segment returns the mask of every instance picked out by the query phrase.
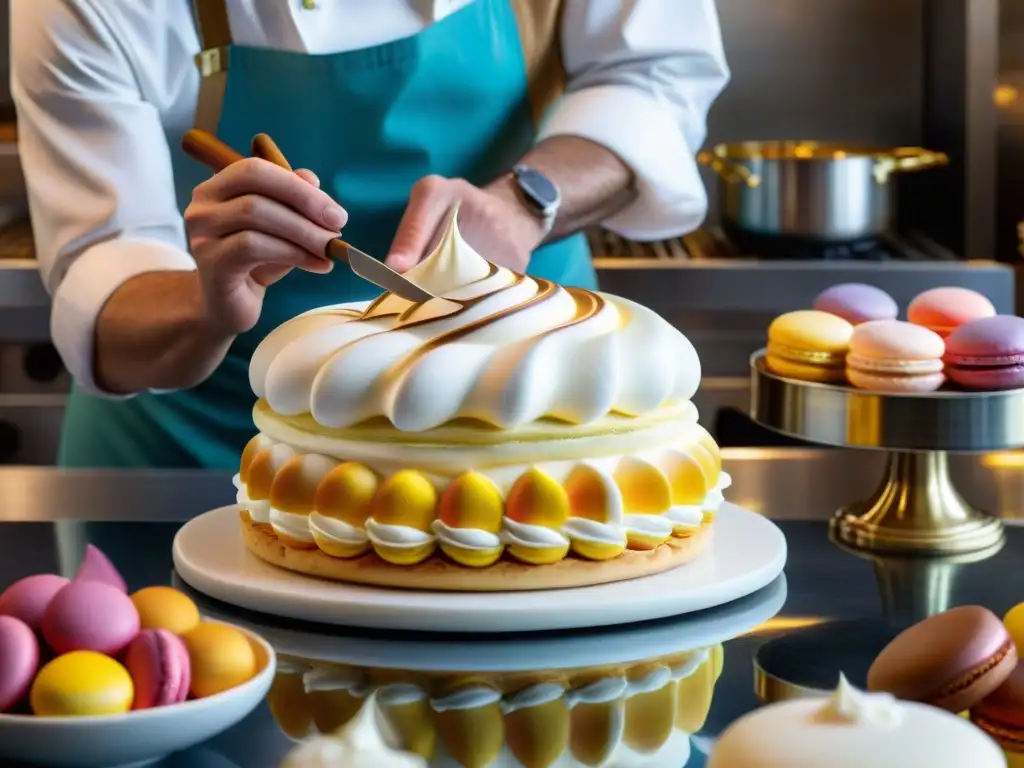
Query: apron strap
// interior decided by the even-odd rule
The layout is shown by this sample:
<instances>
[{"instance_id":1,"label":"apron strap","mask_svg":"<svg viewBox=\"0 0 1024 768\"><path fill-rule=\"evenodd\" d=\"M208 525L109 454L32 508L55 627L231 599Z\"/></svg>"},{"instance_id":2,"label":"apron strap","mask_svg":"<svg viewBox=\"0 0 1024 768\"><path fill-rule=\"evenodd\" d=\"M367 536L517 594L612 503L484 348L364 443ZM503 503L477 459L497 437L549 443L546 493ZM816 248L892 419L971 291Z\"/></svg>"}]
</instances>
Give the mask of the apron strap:
<instances>
[{"instance_id":1,"label":"apron strap","mask_svg":"<svg viewBox=\"0 0 1024 768\"><path fill-rule=\"evenodd\" d=\"M220 118L227 81L228 53L232 41L226 0L193 0L195 23L202 50L195 58L201 78L194 123L195 127L215 135Z\"/></svg>"},{"instance_id":2,"label":"apron strap","mask_svg":"<svg viewBox=\"0 0 1024 768\"><path fill-rule=\"evenodd\" d=\"M535 124L539 123L547 109L563 93L567 78L561 54L560 28L563 0L510 0L516 16L527 73L528 90Z\"/></svg>"}]
</instances>

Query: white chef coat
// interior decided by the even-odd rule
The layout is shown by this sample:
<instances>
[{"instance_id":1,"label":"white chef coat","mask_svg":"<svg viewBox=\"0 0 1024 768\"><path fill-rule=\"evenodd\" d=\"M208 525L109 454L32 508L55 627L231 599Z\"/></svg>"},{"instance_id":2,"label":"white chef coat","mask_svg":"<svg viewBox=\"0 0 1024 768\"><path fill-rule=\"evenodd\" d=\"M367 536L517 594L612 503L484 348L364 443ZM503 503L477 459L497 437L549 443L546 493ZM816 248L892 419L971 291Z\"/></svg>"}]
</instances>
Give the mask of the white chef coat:
<instances>
[{"instance_id":1,"label":"white chef coat","mask_svg":"<svg viewBox=\"0 0 1024 768\"><path fill-rule=\"evenodd\" d=\"M25 173L41 276L53 299L51 326L53 341L79 385L97 392L92 370L94 325L105 302L122 283L144 272L195 269L175 199L167 136L178 136L192 124L200 79L193 58L200 46L188 0L13 0L11 10L11 89L18 112L19 152ZM603 224L627 238L651 241L695 230L706 214L706 195L693 158L705 138L707 110L729 79L714 0L565 0L560 35L568 79L566 93L551 107L539 136L578 135L607 146L632 167L638 179L639 199ZM304 9L302 0L228 0L229 21L236 44L319 54L366 48L418 33L474 0L316 0L314 10Z\"/></svg>"}]
</instances>

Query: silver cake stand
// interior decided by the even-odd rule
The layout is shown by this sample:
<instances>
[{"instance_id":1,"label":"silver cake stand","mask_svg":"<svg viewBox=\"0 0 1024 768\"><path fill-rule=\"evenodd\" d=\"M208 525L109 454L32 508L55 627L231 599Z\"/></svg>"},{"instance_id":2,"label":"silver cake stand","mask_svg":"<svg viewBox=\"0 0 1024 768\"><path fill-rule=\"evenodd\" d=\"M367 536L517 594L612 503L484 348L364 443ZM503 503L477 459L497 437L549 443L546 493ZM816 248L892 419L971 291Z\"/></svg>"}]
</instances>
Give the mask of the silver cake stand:
<instances>
[{"instance_id":1,"label":"silver cake stand","mask_svg":"<svg viewBox=\"0 0 1024 768\"><path fill-rule=\"evenodd\" d=\"M882 483L869 497L839 510L832 522L832 536L851 547L880 552L949 556L988 550L1004 541L1002 521L969 505L957 491L949 475L948 456L949 452L984 453L1024 447L1024 390L997 392L942 391L919 395L895 395L869 392L842 385L819 384L783 378L767 371L763 349L751 356L751 418L760 424L785 435L825 445L887 451L888 457Z\"/></svg>"}]
</instances>

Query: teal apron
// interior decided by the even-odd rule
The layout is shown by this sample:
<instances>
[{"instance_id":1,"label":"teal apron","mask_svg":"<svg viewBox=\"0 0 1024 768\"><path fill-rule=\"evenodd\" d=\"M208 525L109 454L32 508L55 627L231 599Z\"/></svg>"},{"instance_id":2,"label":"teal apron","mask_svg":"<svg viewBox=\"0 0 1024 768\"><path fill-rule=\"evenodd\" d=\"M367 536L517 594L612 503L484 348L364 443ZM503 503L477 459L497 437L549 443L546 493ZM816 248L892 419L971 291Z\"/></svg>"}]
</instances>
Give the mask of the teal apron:
<instances>
[{"instance_id":1,"label":"teal apron","mask_svg":"<svg viewBox=\"0 0 1024 768\"><path fill-rule=\"evenodd\" d=\"M536 134L527 85L526 65L512 0L477 0L414 36L362 50L320 56L230 45L217 135L242 152L257 132L272 135L294 167L314 170L324 186L350 213L344 237L373 255L386 255L413 183L429 174L463 178L481 185L506 172L531 147ZM147 392L126 400L103 399L73 387L64 423L58 464L67 467L196 467L234 471L242 449L255 432L250 414L255 400L248 384L248 364L254 349L269 332L287 320L316 306L374 298L381 290L341 266L325 276L296 271L268 290L258 325L236 339L222 364L208 380L189 390L159 394ZM527 272L567 285L596 288L596 279L585 238L579 234L537 250ZM180 153L178 137L170 138L179 207L185 209L195 185L210 174Z\"/></svg>"}]
</instances>

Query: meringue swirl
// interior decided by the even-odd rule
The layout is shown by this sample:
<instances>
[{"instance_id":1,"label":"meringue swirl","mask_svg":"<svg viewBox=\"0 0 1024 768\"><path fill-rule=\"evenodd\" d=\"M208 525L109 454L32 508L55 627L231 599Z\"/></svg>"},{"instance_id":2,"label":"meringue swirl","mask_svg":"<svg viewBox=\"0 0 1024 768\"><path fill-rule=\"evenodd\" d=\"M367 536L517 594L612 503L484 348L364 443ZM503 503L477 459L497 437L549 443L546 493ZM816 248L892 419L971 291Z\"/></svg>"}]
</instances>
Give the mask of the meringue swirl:
<instances>
[{"instance_id":1,"label":"meringue swirl","mask_svg":"<svg viewBox=\"0 0 1024 768\"><path fill-rule=\"evenodd\" d=\"M700 362L690 341L655 312L620 297L560 286L489 264L461 238L454 214L436 250L407 275L441 298L415 304L388 293L371 303L356 303L316 309L280 326L259 345L250 364L251 389L282 417L309 414L322 428L341 429L381 416L402 432L421 432L458 419L470 419L510 430L544 418L585 425L614 413L631 417L690 400L700 381Z\"/></svg>"}]
</instances>

